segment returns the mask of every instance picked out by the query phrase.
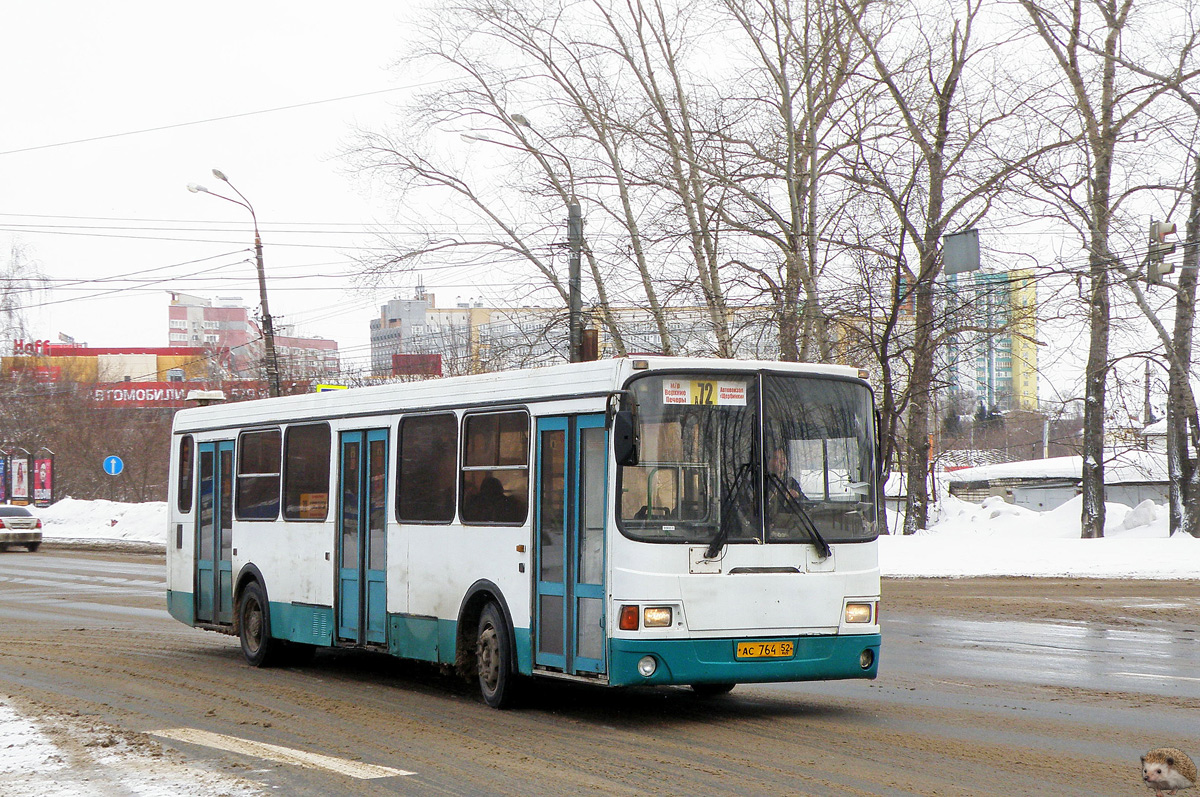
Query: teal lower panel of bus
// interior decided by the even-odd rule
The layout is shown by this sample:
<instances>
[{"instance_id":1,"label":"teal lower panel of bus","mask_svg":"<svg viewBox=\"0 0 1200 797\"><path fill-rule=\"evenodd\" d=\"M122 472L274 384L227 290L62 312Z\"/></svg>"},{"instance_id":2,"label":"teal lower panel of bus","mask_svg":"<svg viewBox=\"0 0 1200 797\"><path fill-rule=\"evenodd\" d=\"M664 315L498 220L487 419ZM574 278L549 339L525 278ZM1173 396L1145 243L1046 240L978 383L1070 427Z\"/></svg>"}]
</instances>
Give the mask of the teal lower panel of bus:
<instances>
[{"instance_id":1,"label":"teal lower panel of bus","mask_svg":"<svg viewBox=\"0 0 1200 797\"><path fill-rule=\"evenodd\" d=\"M456 621L427 616L390 614L388 618L388 649L391 654L399 657L453 665L456 658L458 625ZM530 629L516 628L514 632L514 643L517 654L517 671L526 674L532 672L532 658L530 650Z\"/></svg>"},{"instance_id":2,"label":"teal lower panel of bus","mask_svg":"<svg viewBox=\"0 0 1200 797\"><path fill-rule=\"evenodd\" d=\"M720 639L648 640L614 639L610 641L609 684L617 686L713 683L749 683L876 678L881 637L877 634L782 638L770 638L794 643L794 652L790 658L736 658L737 643L752 640L725 638ZM637 670L638 661L648 655L655 656L657 667L653 675L644 678ZM864 669L861 664L864 650L871 650L870 666Z\"/></svg>"},{"instance_id":3,"label":"teal lower panel of bus","mask_svg":"<svg viewBox=\"0 0 1200 797\"><path fill-rule=\"evenodd\" d=\"M333 608L326 606L273 602L269 603L271 633L272 637L313 645L328 646L332 644ZM167 607L171 616L188 625L195 625L194 594L167 590Z\"/></svg>"},{"instance_id":4,"label":"teal lower panel of bus","mask_svg":"<svg viewBox=\"0 0 1200 797\"><path fill-rule=\"evenodd\" d=\"M195 625L194 602L194 593L186 593L167 589L167 607L170 615L181 622L190 626Z\"/></svg>"},{"instance_id":5,"label":"teal lower panel of bus","mask_svg":"<svg viewBox=\"0 0 1200 797\"><path fill-rule=\"evenodd\" d=\"M452 664L454 647L453 642L456 623L448 621L439 621L437 617L412 615L388 614L388 652L395 656L431 662L439 662L439 650L446 648ZM443 636L447 636L450 642L448 646L442 644ZM443 632L442 625L452 626Z\"/></svg>"},{"instance_id":6,"label":"teal lower panel of bus","mask_svg":"<svg viewBox=\"0 0 1200 797\"><path fill-rule=\"evenodd\" d=\"M334 613L332 607L308 604L269 602L271 636L276 638L280 638L299 643L321 646L331 646L333 641Z\"/></svg>"}]
</instances>

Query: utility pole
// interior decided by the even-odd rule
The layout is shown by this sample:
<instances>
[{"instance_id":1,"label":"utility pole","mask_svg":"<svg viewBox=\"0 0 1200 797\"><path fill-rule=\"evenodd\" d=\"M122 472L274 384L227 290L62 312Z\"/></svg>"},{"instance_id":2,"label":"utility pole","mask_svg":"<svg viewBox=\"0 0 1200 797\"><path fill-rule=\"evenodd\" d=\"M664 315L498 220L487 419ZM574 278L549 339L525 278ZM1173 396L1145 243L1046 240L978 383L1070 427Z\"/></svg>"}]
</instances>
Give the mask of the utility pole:
<instances>
[{"instance_id":1,"label":"utility pole","mask_svg":"<svg viewBox=\"0 0 1200 797\"><path fill-rule=\"evenodd\" d=\"M569 319L569 362L582 362L582 312L581 289L581 261L583 241L583 222L580 205L576 199L568 203L569 287L568 309Z\"/></svg>"},{"instance_id":2,"label":"utility pole","mask_svg":"<svg viewBox=\"0 0 1200 797\"><path fill-rule=\"evenodd\" d=\"M1144 404L1143 413L1143 426L1149 425L1155 421L1151 400L1151 365L1148 359L1145 364Z\"/></svg>"},{"instance_id":3,"label":"utility pole","mask_svg":"<svg viewBox=\"0 0 1200 797\"><path fill-rule=\"evenodd\" d=\"M266 367L270 397L277 397L281 395L277 356L272 316L269 311L261 240L255 219L255 247L257 271L259 285L266 359Z\"/></svg>"},{"instance_id":4,"label":"utility pole","mask_svg":"<svg viewBox=\"0 0 1200 797\"><path fill-rule=\"evenodd\" d=\"M273 322L268 306L266 282L261 240L255 211L249 201L228 179L222 171L214 168L212 172L213 176L229 185L230 189L239 196L241 201L212 191L201 185L193 183L186 186L191 193L206 193L216 197L242 206L250 212L254 229L256 262L263 322L263 328L269 395L274 398L281 395Z\"/></svg>"}]
</instances>

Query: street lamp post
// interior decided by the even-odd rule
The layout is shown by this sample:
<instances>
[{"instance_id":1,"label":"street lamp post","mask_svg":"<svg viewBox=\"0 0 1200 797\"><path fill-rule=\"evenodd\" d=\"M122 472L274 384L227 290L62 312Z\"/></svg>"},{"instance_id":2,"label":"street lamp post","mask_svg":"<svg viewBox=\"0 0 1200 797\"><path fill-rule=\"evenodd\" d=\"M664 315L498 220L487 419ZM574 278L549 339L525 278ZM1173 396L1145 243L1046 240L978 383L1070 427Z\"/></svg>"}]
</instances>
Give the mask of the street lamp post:
<instances>
[{"instance_id":1,"label":"street lamp post","mask_svg":"<svg viewBox=\"0 0 1200 797\"><path fill-rule=\"evenodd\" d=\"M256 261L262 317L269 395L273 397L281 396L272 317L269 310L261 241L255 211L244 195L231 183L223 172L215 168L211 171L215 177L224 182L240 197L240 201L212 191L201 185L191 183L187 187L192 193L206 193L242 206L250 212L254 228Z\"/></svg>"}]
</instances>

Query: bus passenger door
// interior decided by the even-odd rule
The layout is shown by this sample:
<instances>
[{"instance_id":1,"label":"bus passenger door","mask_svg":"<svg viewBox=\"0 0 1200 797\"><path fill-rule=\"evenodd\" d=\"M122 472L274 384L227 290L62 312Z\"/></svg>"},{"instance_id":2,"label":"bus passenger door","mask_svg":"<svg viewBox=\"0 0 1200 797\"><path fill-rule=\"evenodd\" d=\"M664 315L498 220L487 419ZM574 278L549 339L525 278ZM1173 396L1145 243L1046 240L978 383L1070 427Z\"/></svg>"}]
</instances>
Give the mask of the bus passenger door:
<instances>
[{"instance_id":1,"label":"bus passenger door","mask_svg":"<svg viewBox=\"0 0 1200 797\"><path fill-rule=\"evenodd\" d=\"M535 664L573 673L605 673L605 549L607 438L604 414L538 419L537 510L535 525L535 545L537 553Z\"/></svg>"},{"instance_id":2,"label":"bus passenger door","mask_svg":"<svg viewBox=\"0 0 1200 797\"><path fill-rule=\"evenodd\" d=\"M196 594L195 618L198 623L233 623L232 592L232 510L234 441L218 441L202 443L198 445L199 459L198 475L199 510L197 518L195 564Z\"/></svg>"},{"instance_id":3,"label":"bus passenger door","mask_svg":"<svg viewBox=\"0 0 1200 797\"><path fill-rule=\"evenodd\" d=\"M386 516L388 429L340 433L340 447L338 536L339 542L338 591L338 638L355 643L386 643Z\"/></svg>"}]
</instances>

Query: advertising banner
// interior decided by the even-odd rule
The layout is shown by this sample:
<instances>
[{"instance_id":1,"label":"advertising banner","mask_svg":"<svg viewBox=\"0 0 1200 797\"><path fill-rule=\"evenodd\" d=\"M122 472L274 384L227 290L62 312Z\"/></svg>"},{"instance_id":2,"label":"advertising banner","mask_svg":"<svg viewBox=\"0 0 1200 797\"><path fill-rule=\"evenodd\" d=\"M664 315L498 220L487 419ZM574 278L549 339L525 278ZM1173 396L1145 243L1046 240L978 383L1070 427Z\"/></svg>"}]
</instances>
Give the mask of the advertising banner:
<instances>
[{"instance_id":1,"label":"advertising banner","mask_svg":"<svg viewBox=\"0 0 1200 797\"><path fill-rule=\"evenodd\" d=\"M53 470L53 461L49 458L34 459L33 497L36 506L43 507L49 506L52 502Z\"/></svg>"},{"instance_id":2,"label":"advertising banner","mask_svg":"<svg viewBox=\"0 0 1200 797\"><path fill-rule=\"evenodd\" d=\"M26 456L14 456L11 461L11 470L12 474L11 485L11 501L15 503L28 503L30 496L29 461Z\"/></svg>"},{"instance_id":3,"label":"advertising banner","mask_svg":"<svg viewBox=\"0 0 1200 797\"><path fill-rule=\"evenodd\" d=\"M0 454L0 503L6 503L8 500L8 466L9 460L7 456Z\"/></svg>"}]
</instances>

